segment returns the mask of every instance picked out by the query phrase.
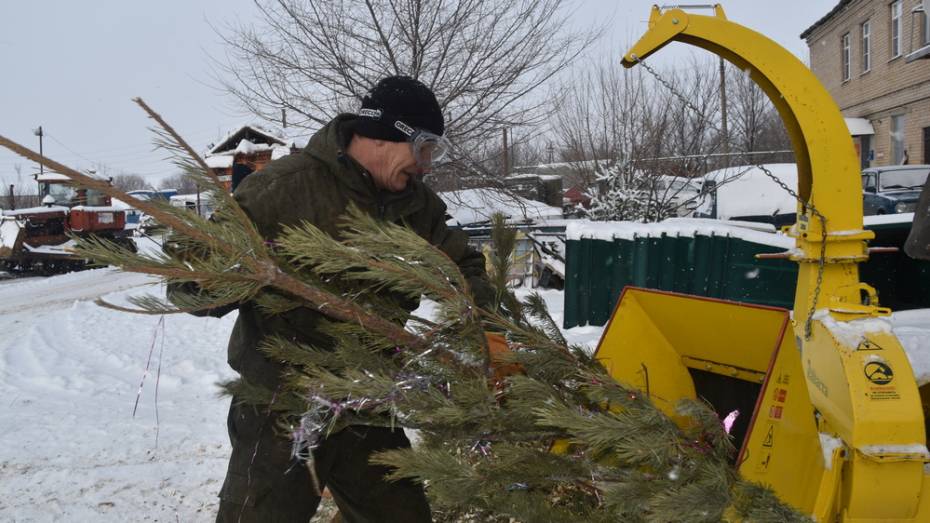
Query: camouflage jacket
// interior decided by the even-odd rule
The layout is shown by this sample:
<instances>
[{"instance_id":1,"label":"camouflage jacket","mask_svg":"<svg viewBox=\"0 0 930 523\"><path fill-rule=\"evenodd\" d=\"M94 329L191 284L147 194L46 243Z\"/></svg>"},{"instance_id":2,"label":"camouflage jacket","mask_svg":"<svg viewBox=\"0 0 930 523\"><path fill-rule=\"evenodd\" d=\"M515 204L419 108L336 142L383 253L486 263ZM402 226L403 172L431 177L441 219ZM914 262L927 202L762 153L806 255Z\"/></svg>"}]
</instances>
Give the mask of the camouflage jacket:
<instances>
[{"instance_id":1,"label":"camouflage jacket","mask_svg":"<svg viewBox=\"0 0 930 523\"><path fill-rule=\"evenodd\" d=\"M447 229L445 222L446 206L434 192L420 181L412 180L404 191L394 193L377 190L368 172L343 152L350 138L354 115L346 114L337 117L314 135L302 151L271 162L263 169L246 177L235 191L234 197L266 239L274 240L285 225L296 226L305 220L338 239L338 223L351 203L373 216L410 227L419 235L442 250L459 266L479 304L484 306L491 300L492 291L486 277L484 256L469 246L465 232ZM260 311L253 302L239 304L239 314L228 345L228 363L250 383L276 388L282 366L268 359L257 348L263 338L275 335L318 346L325 346L330 342L317 331L321 313L302 307L281 314L269 315Z\"/></svg>"}]
</instances>

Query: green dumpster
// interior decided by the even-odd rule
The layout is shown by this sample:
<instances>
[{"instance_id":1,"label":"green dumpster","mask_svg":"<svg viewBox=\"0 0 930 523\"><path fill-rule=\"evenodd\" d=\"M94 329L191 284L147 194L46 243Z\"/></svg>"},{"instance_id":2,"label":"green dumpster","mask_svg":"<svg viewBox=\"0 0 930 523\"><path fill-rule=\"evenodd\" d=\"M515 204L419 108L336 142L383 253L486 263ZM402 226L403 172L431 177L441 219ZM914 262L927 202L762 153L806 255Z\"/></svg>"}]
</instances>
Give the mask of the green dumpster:
<instances>
[{"instance_id":1,"label":"green dumpster","mask_svg":"<svg viewBox=\"0 0 930 523\"><path fill-rule=\"evenodd\" d=\"M568 226L566 233L566 265L564 327L606 324L623 288L629 285L757 304L792 308L796 284L797 266L793 261L781 259L756 260L755 254L781 252L794 247L794 240L762 225L699 219L672 219L656 224L641 224L626 222L589 222L581 220ZM881 303L896 310L930 307L930 262L912 260L900 252L873 255L868 262L860 265L861 279L878 290ZM866 219L866 227L877 234L872 246L901 246L911 224L906 218L892 219Z\"/></svg>"}]
</instances>

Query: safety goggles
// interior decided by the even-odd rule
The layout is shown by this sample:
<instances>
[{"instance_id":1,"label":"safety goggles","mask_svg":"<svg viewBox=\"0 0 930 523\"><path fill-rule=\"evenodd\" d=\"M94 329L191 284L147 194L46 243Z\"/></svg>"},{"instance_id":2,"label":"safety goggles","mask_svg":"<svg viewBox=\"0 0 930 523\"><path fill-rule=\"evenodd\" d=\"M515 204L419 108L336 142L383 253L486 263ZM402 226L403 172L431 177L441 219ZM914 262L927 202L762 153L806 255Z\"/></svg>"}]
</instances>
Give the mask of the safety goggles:
<instances>
[{"instance_id":1,"label":"safety goggles","mask_svg":"<svg viewBox=\"0 0 930 523\"><path fill-rule=\"evenodd\" d=\"M397 119L393 119L393 127L405 135L410 146L417 165L422 169L427 169L440 162L447 156L451 148L451 143L444 137L422 129L413 128L402 121ZM359 110L359 115L366 117L389 122L391 118L384 115L379 109L366 109Z\"/></svg>"}]
</instances>

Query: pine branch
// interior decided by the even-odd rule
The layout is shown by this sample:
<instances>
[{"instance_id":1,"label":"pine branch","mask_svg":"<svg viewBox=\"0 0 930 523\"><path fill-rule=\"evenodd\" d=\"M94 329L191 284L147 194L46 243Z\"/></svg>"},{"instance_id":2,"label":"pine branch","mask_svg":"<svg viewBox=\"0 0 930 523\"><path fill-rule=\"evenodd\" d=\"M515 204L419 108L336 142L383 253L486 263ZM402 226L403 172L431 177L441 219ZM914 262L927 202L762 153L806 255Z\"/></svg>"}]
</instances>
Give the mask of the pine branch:
<instances>
[{"instance_id":1,"label":"pine branch","mask_svg":"<svg viewBox=\"0 0 930 523\"><path fill-rule=\"evenodd\" d=\"M318 311L337 320L353 322L385 335L400 345L416 348L424 346L424 340L381 318L370 314L361 307L337 296L306 285L298 279L281 271L275 262L268 256L263 244L253 245L252 257L243 257L241 261L249 267L238 279L252 281L258 286L268 286L277 288L305 300ZM235 256L239 254L233 246L217 242L202 232L204 228L192 226L156 205L133 197L111 186L107 182L90 177L31 150L0 135L0 145L23 157L42 164L51 171L67 176L73 183L95 190L128 203L152 216L161 223L171 227L178 233L185 235L224 254ZM180 271L149 265L132 265L132 272L143 272L168 278L177 277L184 280L209 281L214 275L198 274L184 274ZM99 251L88 249L84 252L105 258L109 256Z\"/></svg>"},{"instance_id":2,"label":"pine branch","mask_svg":"<svg viewBox=\"0 0 930 523\"><path fill-rule=\"evenodd\" d=\"M209 178L215 188L219 189L215 194L219 195L229 208L234 210L239 218L238 223L246 225L246 229L254 245L262 245L263 241L257 229L239 206L235 204L231 195L225 190L225 186L205 161L173 128L140 97L136 97L132 100L143 109L159 126L161 130L155 130L163 139L157 143L167 150L181 152L185 155L181 157L194 162L199 169L198 173ZM193 169L185 169L189 172L196 171Z\"/></svg>"},{"instance_id":3,"label":"pine branch","mask_svg":"<svg viewBox=\"0 0 930 523\"><path fill-rule=\"evenodd\" d=\"M141 97L132 98L132 101L141 107L148 115L152 119L156 121L167 139L163 144L169 149L175 149L183 152L192 160L198 164L203 172L214 182L217 187L223 187L223 183L219 179L200 156L161 116L148 106Z\"/></svg>"},{"instance_id":4,"label":"pine branch","mask_svg":"<svg viewBox=\"0 0 930 523\"><path fill-rule=\"evenodd\" d=\"M556 343L562 346L567 346L568 344L561 332L558 326L549 313L548 308L543 298L538 292L533 292L524 300L524 309L528 312L530 316L542 323L543 330L548 337Z\"/></svg>"}]
</instances>

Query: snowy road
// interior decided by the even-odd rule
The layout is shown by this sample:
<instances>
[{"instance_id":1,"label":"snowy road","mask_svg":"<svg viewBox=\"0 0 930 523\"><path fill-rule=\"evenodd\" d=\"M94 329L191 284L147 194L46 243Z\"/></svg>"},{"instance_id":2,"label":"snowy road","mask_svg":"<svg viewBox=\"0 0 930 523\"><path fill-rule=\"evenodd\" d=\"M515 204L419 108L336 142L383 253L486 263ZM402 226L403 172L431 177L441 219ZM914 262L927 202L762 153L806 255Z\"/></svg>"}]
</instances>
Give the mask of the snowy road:
<instances>
[{"instance_id":1,"label":"snowy road","mask_svg":"<svg viewBox=\"0 0 930 523\"><path fill-rule=\"evenodd\" d=\"M92 300L106 294L154 283L154 279L145 275L119 272L111 269L99 269L95 270L72 273L52 278L30 277L5 280L6 285L0 286L0 314L42 309L52 309L81 300Z\"/></svg>"}]
</instances>

